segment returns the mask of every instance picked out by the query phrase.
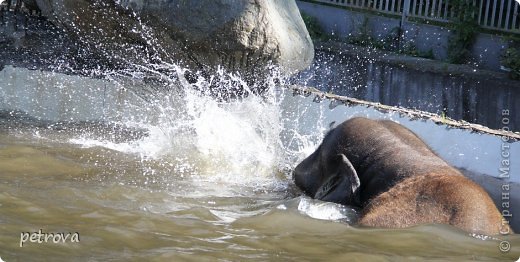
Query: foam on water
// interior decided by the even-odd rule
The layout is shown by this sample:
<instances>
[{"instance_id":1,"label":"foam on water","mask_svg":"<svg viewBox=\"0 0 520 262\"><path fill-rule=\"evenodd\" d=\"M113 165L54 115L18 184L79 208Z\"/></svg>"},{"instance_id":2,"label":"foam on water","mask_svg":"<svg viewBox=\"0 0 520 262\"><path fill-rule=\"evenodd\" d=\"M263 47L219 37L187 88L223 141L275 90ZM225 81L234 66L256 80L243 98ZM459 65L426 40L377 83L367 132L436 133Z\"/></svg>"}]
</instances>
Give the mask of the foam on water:
<instances>
[{"instance_id":1,"label":"foam on water","mask_svg":"<svg viewBox=\"0 0 520 262\"><path fill-rule=\"evenodd\" d=\"M350 224L354 222L357 218L357 211L351 208L338 204L330 202L324 202L306 197L301 197L297 207L298 211L311 217L316 219L327 220L342 221L346 222Z\"/></svg>"}]
</instances>

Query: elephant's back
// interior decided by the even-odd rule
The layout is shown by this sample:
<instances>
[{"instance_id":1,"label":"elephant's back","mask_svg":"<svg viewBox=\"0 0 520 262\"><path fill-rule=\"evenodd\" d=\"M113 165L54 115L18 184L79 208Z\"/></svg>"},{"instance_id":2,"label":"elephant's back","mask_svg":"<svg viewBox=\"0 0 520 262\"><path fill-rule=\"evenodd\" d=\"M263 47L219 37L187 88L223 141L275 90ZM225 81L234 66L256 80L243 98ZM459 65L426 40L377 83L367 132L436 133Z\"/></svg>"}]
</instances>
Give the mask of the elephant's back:
<instances>
[{"instance_id":1,"label":"elephant's back","mask_svg":"<svg viewBox=\"0 0 520 262\"><path fill-rule=\"evenodd\" d=\"M466 231L491 235L499 234L500 228L510 230L508 226L503 224L502 218L500 213L487 193L482 188L459 173L454 173L450 170L444 170L439 172L405 179L387 191L374 198L363 210L360 224L365 226L395 228L401 228L423 224L450 224Z\"/></svg>"},{"instance_id":2,"label":"elephant's back","mask_svg":"<svg viewBox=\"0 0 520 262\"><path fill-rule=\"evenodd\" d=\"M355 166L362 171L379 168L388 172L399 173L421 173L428 172L432 169L449 166L446 162L436 155L415 133L403 126L390 120L372 120L365 118L352 118L341 125L340 132L343 134L341 150L345 151L350 159L356 161Z\"/></svg>"},{"instance_id":3,"label":"elephant's back","mask_svg":"<svg viewBox=\"0 0 520 262\"><path fill-rule=\"evenodd\" d=\"M338 134L343 135L339 148L353 164L361 181L361 203L367 203L380 194L387 191L394 185L409 177L438 172L443 172L458 173L458 171L450 166L433 152L419 137L405 127L390 121L372 120L364 118L353 118L343 123Z\"/></svg>"}]
</instances>

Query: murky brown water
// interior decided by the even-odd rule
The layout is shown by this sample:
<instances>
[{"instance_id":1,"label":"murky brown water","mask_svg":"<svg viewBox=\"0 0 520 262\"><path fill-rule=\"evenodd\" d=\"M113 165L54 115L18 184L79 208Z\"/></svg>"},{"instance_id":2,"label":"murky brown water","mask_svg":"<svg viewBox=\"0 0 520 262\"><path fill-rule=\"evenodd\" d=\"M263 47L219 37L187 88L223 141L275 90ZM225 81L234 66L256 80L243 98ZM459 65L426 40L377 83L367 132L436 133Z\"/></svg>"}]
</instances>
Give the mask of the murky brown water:
<instances>
[{"instance_id":1,"label":"murky brown water","mask_svg":"<svg viewBox=\"0 0 520 262\"><path fill-rule=\"evenodd\" d=\"M85 147L66 142L69 137L56 131L48 132L56 137L64 137L62 141L39 137L28 130L2 130L0 138L0 257L6 261L78 261L82 260L103 261L119 260L146 261L261 260L403 261L408 260L453 261L476 260L486 261L515 260L520 256L520 236L499 237L510 242L512 249L507 253L500 252L498 239L481 240L446 226L422 226L405 230L381 230L350 227L345 223L315 219L298 210L298 203L306 199L292 197L290 187L259 187L207 180L203 175L193 176L174 172L160 159L144 161L135 155L123 153L100 147ZM19 246L21 232L37 232L40 228L44 232L79 232L80 243L25 243L23 248ZM283 184L287 176L279 174L273 177Z\"/></svg>"},{"instance_id":2,"label":"murky brown water","mask_svg":"<svg viewBox=\"0 0 520 262\"><path fill-rule=\"evenodd\" d=\"M355 211L338 205L314 201L300 196L290 177L290 169L316 148L331 121L338 122L356 115L396 120L415 131L442 156L455 165L492 176L500 161L500 138L447 129L424 121L414 121L392 114L385 115L359 107L329 109L328 103L312 103L313 98L294 97L281 93L265 98L251 97L237 102L217 103L214 99L195 96L188 93L182 98L159 93L145 100L111 82L8 67L0 73L0 123L0 258L5 261L240 261L245 260L268 261L407 261L464 261L469 260L492 261L514 261L520 256L520 235L482 239L447 226L426 225L404 230L386 230L350 227L347 222L355 219ZM24 233L39 232L45 233L79 233L79 242L53 243L52 239L46 243L23 242ZM512 249L504 254L498 249L501 241L509 243ZM516 142L510 146L512 155L520 151ZM518 174L511 172L511 181L518 181ZM517 189L510 194L516 198Z\"/></svg>"}]
</instances>

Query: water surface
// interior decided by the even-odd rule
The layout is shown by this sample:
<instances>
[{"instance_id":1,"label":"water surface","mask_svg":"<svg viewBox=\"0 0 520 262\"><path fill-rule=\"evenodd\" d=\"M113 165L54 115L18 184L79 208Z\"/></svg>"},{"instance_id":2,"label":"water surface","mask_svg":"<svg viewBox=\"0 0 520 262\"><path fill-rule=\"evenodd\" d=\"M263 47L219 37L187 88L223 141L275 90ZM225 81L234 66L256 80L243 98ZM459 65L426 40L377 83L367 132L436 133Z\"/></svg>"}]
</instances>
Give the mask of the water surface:
<instances>
[{"instance_id":1,"label":"water surface","mask_svg":"<svg viewBox=\"0 0 520 262\"><path fill-rule=\"evenodd\" d=\"M251 97L238 101L224 103L189 92L181 97L165 93L144 97L119 87L123 84L20 69L16 74L3 72L2 109L11 108L0 112L0 257L6 261L134 260L157 261L186 260L190 261L291 260L405 261L410 260L453 261L476 260L489 261L517 259L520 254L520 237L516 235L493 238L471 235L448 226L428 225L399 230L360 228L348 225L356 219L356 210L349 207L315 201L301 196L291 180L290 169L316 148L332 121L340 121L355 116L392 119L401 122L419 134L452 163L483 173L497 168L500 138L437 126L427 121L414 121L395 114L386 115L370 109L340 106L330 110L328 102L312 103L313 97L294 96L278 87L266 98ZM36 232L41 229L45 232L79 232L80 243L26 243L20 248L20 232ZM498 249L500 241L508 241L513 249L504 254ZM458 142L447 148L445 140L458 138ZM519 151L518 143L513 143L511 151Z\"/></svg>"},{"instance_id":2,"label":"water surface","mask_svg":"<svg viewBox=\"0 0 520 262\"><path fill-rule=\"evenodd\" d=\"M509 240L514 249L505 255L498 250L498 240L481 240L447 226L422 226L404 230L384 230L356 228L340 221L314 219L298 208L306 198L296 197L285 187L268 186L260 187L244 185L239 181L233 182L213 181L207 178L175 172L163 164L164 159L143 161L138 157L99 147L83 148L74 144L45 141L20 135L8 135L4 133L0 137L0 165L2 172L0 191L1 214L0 219L2 258L7 261L70 261L70 259L171 261L171 259L202 260L317 260L397 261L408 260L512 260L520 254L520 239L517 235L499 238ZM27 243L23 248L19 248L20 232L33 232L39 229L48 232L79 232L81 243L51 244ZM350 214L336 206L310 202L324 218L344 218ZM284 175L272 179L281 184L287 183Z\"/></svg>"}]
</instances>

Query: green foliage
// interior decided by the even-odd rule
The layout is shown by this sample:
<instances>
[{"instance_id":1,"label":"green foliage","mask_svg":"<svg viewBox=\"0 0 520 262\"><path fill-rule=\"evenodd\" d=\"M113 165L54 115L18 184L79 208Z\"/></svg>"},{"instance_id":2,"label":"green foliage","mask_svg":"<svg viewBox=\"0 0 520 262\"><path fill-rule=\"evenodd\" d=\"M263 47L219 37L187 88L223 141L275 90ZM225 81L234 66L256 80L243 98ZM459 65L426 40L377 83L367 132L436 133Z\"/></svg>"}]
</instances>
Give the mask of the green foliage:
<instances>
[{"instance_id":1,"label":"green foliage","mask_svg":"<svg viewBox=\"0 0 520 262\"><path fill-rule=\"evenodd\" d=\"M351 44L370 47L375 48L382 48L383 46L384 45L382 41L379 41L373 37L372 38L372 33L369 27L368 23L368 19L369 18L365 17L363 22L359 28L357 34L349 36L346 41Z\"/></svg>"},{"instance_id":2,"label":"green foliage","mask_svg":"<svg viewBox=\"0 0 520 262\"><path fill-rule=\"evenodd\" d=\"M451 0L451 12L456 15L452 18L453 26L453 32L448 41L448 59L450 63L459 64L466 63L471 55L471 48L475 40L479 27L476 20L477 8L473 3L473 0Z\"/></svg>"},{"instance_id":3,"label":"green foliage","mask_svg":"<svg viewBox=\"0 0 520 262\"><path fill-rule=\"evenodd\" d=\"M518 48L509 48L507 49L506 49L502 56L502 64L506 67L510 69L511 69L510 74L511 79L520 80L520 49Z\"/></svg>"},{"instance_id":4,"label":"green foliage","mask_svg":"<svg viewBox=\"0 0 520 262\"><path fill-rule=\"evenodd\" d=\"M385 37L382 42L383 42L383 49L389 51L398 51L399 47L400 36L402 32L400 27L395 27L391 29L391 30Z\"/></svg>"},{"instance_id":5,"label":"green foliage","mask_svg":"<svg viewBox=\"0 0 520 262\"><path fill-rule=\"evenodd\" d=\"M346 38L346 43L390 51L398 51L398 44L401 31L399 27L394 27L383 39L379 40L372 36L372 32L369 26L369 22L368 17L365 16L362 25L357 29L357 33ZM333 35L326 34L316 18L302 12L302 17L310 36L314 40L324 40L345 41L345 39L340 39ZM419 51L415 45L408 43L399 52L399 53L416 57L421 57L430 59L434 59L433 50L431 49L425 52Z\"/></svg>"},{"instance_id":6,"label":"green foliage","mask_svg":"<svg viewBox=\"0 0 520 262\"><path fill-rule=\"evenodd\" d=\"M364 46L389 51L398 51L398 46L399 38L401 31L399 27L393 28L382 40L378 40L372 37L372 33L368 25L368 18L365 17L364 21L359 28L357 34L347 38L348 43L356 45ZM434 59L433 50L431 49L426 52L419 51L415 45L411 43L407 43L399 52L400 53L406 55L417 57L421 57L430 59Z\"/></svg>"},{"instance_id":7,"label":"green foliage","mask_svg":"<svg viewBox=\"0 0 520 262\"><path fill-rule=\"evenodd\" d=\"M425 52L421 52L420 57L421 57L429 59L433 59L435 58L433 53L433 49L430 48L429 50Z\"/></svg>"},{"instance_id":8,"label":"green foliage","mask_svg":"<svg viewBox=\"0 0 520 262\"><path fill-rule=\"evenodd\" d=\"M401 54L403 54L416 57L420 57L430 59L434 59L433 50L431 49L425 52L422 52L418 50L415 44L411 43L406 43L402 48L400 51Z\"/></svg>"},{"instance_id":9,"label":"green foliage","mask_svg":"<svg viewBox=\"0 0 520 262\"><path fill-rule=\"evenodd\" d=\"M501 56L501 61L502 65L511 70L509 73L510 78L516 80L520 80L520 36L516 35L503 36L503 40L508 43L509 48L505 49Z\"/></svg>"},{"instance_id":10,"label":"green foliage","mask_svg":"<svg viewBox=\"0 0 520 262\"><path fill-rule=\"evenodd\" d=\"M503 38L503 40L507 42L513 47L520 48L520 35L510 34L512 35L505 35Z\"/></svg>"},{"instance_id":11,"label":"green foliage","mask_svg":"<svg viewBox=\"0 0 520 262\"><path fill-rule=\"evenodd\" d=\"M310 37L315 40L323 39L326 37L324 32L321 26L316 18L302 12L301 15L309 33Z\"/></svg>"}]
</instances>

